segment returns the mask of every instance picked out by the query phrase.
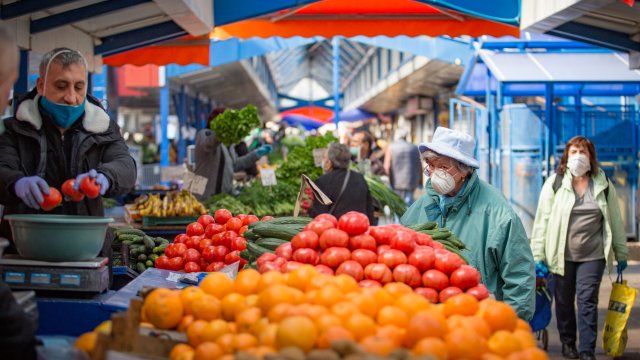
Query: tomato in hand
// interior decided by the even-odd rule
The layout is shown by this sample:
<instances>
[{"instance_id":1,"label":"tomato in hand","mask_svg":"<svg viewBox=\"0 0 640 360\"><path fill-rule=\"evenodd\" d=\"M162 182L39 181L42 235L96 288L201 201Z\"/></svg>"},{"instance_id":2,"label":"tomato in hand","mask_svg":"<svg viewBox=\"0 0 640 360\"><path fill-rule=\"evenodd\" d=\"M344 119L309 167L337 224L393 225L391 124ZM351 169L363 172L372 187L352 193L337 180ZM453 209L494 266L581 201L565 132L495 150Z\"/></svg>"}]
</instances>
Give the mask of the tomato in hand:
<instances>
[{"instance_id":1,"label":"tomato in hand","mask_svg":"<svg viewBox=\"0 0 640 360\"><path fill-rule=\"evenodd\" d=\"M317 251L311 248L299 248L293 251L292 257L292 261L299 262L304 264L317 265L320 263L320 258Z\"/></svg>"},{"instance_id":2,"label":"tomato in hand","mask_svg":"<svg viewBox=\"0 0 640 360\"><path fill-rule=\"evenodd\" d=\"M204 235L204 229L203 225L198 222L194 222L189 224L186 229L186 234L189 236L199 236Z\"/></svg>"},{"instance_id":3,"label":"tomato in hand","mask_svg":"<svg viewBox=\"0 0 640 360\"><path fill-rule=\"evenodd\" d=\"M435 261L435 255L434 251L430 248L420 248L422 249L417 249L410 254L408 258L408 263L416 267L422 273L428 270L432 269Z\"/></svg>"},{"instance_id":4,"label":"tomato in hand","mask_svg":"<svg viewBox=\"0 0 640 360\"><path fill-rule=\"evenodd\" d=\"M375 252L367 249L355 249L351 254L351 259L359 263L365 268L370 264L377 262L378 256Z\"/></svg>"},{"instance_id":5,"label":"tomato in hand","mask_svg":"<svg viewBox=\"0 0 640 360\"><path fill-rule=\"evenodd\" d=\"M435 289L423 287L419 287L414 289L414 292L418 294L423 296L432 303L438 303L438 293Z\"/></svg>"},{"instance_id":6,"label":"tomato in hand","mask_svg":"<svg viewBox=\"0 0 640 360\"><path fill-rule=\"evenodd\" d=\"M345 274L350 276L354 278L358 282L364 279L364 270L362 266L354 260L349 260L342 263L336 270L335 275Z\"/></svg>"},{"instance_id":7,"label":"tomato in hand","mask_svg":"<svg viewBox=\"0 0 640 360\"><path fill-rule=\"evenodd\" d=\"M54 187L50 187L50 191L49 195L42 193L44 201L39 204L41 209L45 211L49 211L60 205L62 201L62 196L60 192Z\"/></svg>"},{"instance_id":8,"label":"tomato in hand","mask_svg":"<svg viewBox=\"0 0 640 360\"><path fill-rule=\"evenodd\" d=\"M184 269L186 273L198 272L200 271L200 267L198 263L190 261L191 262L187 262L184 266Z\"/></svg>"},{"instance_id":9,"label":"tomato in hand","mask_svg":"<svg viewBox=\"0 0 640 360\"><path fill-rule=\"evenodd\" d=\"M295 235L291 240L291 246L294 251L298 249L304 248L317 249L319 241L318 236L315 232L311 231L303 231Z\"/></svg>"},{"instance_id":10,"label":"tomato in hand","mask_svg":"<svg viewBox=\"0 0 640 360\"><path fill-rule=\"evenodd\" d=\"M214 214L214 218L216 222L216 223L224 225L225 224L233 217L230 211L225 209L218 209Z\"/></svg>"},{"instance_id":11,"label":"tomato in hand","mask_svg":"<svg viewBox=\"0 0 640 360\"><path fill-rule=\"evenodd\" d=\"M464 292L460 289L456 287L448 287L439 292L439 301L442 303L446 302L448 299L452 297L463 293Z\"/></svg>"},{"instance_id":12,"label":"tomato in hand","mask_svg":"<svg viewBox=\"0 0 640 360\"><path fill-rule=\"evenodd\" d=\"M326 220L314 220L305 226L304 230L308 231L312 231L314 232L319 236L321 236L323 232L329 229L331 229L335 227L332 223Z\"/></svg>"},{"instance_id":13,"label":"tomato in hand","mask_svg":"<svg viewBox=\"0 0 640 360\"><path fill-rule=\"evenodd\" d=\"M319 239L319 244L321 249L326 249L332 247L344 247L346 248L349 244L349 235L345 232L341 230L331 228L333 229L328 229L323 232Z\"/></svg>"},{"instance_id":14,"label":"tomato in hand","mask_svg":"<svg viewBox=\"0 0 640 360\"><path fill-rule=\"evenodd\" d=\"M480 283L480 272L471 266L467 265L463 265L458 268L451 273L450 280L451 285L459 288L462 290L466 290L476 286Z\"/></svg>"},{"instance_id":15,"label":"tomato in hand","mask_svg":"<svg viewBox=\"0 0 640 360\"><path fill-rule=\"evenodd\" d=\"M391 238L394 234L394 232L391 228L387 227L374 226L369 228L369 233L376 241L377 245L389 245Z\"/></svg>"},{"instance_id":16,"label":"tomato in hand","mask_svg":"<svg viewBox=\"0 0 640 360\"><path fill-rule=\"evenodd\" d=\"M419 287L422 281L420 272L415 266L408 264L400 264L393 269L393 275L394 281L398 282L402 282L408 285L413 288Z\"/></svg>"},{"instance_id":17,"label":"tomato in hand","mask_svg":"<svg viewBox=\"0 0 640 360\"><path fill-rule=\"evenodd\" d=\"M76 202L82 201L84 199L85 195L79 190L75 190L74 187L75 183L75 179L67 179L63 184L61 188L63 194L70 200Z\"/></svg>"},{"instance_id":18,"label":"tomato in hand","mask_svg":"<svg viewBox=\"0 0 640 360\"><path fill-rule=\"evenodd\" d=\"M332 247L323 251L320 257L321 264L325 265L333 269L337 268L341 264L351 258L351 252L347 248L341 247Z\"/></svg>"},{"instance_id":19,"label":"tomato in hand","mask_svg":"<svg viewBox=\"0 0 640 360\"><path fill-rule=\"evenodd\" d=\"M441 291L449 286L449 279L447 275L438 270L432 269L425 272L422 276L422 283L424 287L435 289L437 291Z\"/></svg>"},{"instance_id":20,"label":"tomato in hand","mask_svg":"<svg viewBox=\"0 0 640 360\"><path fill-rule=\"evenodd\" d=\"M168 265L169 259L167 256L163 255L161 256L159 256L154 263L154 266L159 269L168 269Z\"/></svg>"},{"instance_id":21,"label":"tomato in hand","mask_svg":"<svg viewBox=\"0 0 640 360\"><path fill-rule=\"evenodd\" d=\"M206 214L199 216L199 217L197 221L199 223L206 229L207 226L214 223L215 222L214 218L211 215Z\"/></svg>"},{"instance_id":22,"label":"tomato in hand","mask_svg":"<svg viewBox=\"0 0 640 360\"><path fill-rule=\"evenodd\" d=\"M98 197L100 193L100 185L97 184L95 179L89 176L85 176L81 181L79 187L82 192L90 199L94 199Z\"/></svg>"},{"instance_id":23,"label":"tomato in hand","mask_svg":"<svg viewBox=\"0 0 640 360\"><path fill-rule=\"evenodd\" d=\"M390 242L390 246L395 249L402 251L406 254L410 254L414 249L416 245L416 237L415 232L411 231L398 231L391 237Z\"/></svg>"},{"instance_id":24,"label":"tomato in hand","mask_svg":"<svg viewBox=\"0 0 640 360\"><path fill-rule=\"evenodd\" d=\"M385 251L378 255L378 263L384 264L388 266L392 271L396 266L407 263L407 259L406 255L402 252L398 250L394 249L390 249Z\"/></svg>"},{"instance_id":25,"label":"tomato in hand","mask_svg":"<svg viewBox=\"0 0 640 360\"><path fill-rule=\"evenodd\" d=\"M341 216L338 222L338 229L342 230L351 236L363 234L369 229L370 222L367 216L361 213L355 211L351 211Z\"/></svg>"},{"instance_id":26,"label":"tomato in hand","mask_svg":"<svg viewBox=\"0 0 640 360\"><path fill-rule=\"evenodd\" d=\"M201 258L201 254L195 249L191 248L192 249L189 249L185 252L184 257L185 262L190 262L199 263Z\"/></svg>"},{"instance_id":27,"label":"tomato in hand","mask_svg":"<svg viewBox=\"0 0 640 360\"><path fill-rule=\"evenodd\" d=\"M317 221L322 220L330 222L336 227L338 226L338 221L336 217L332 215L327 213L324 213L319 215L314 218L314 221Z\"/></svg>"},{"instance_id":28,"label":"tomato in hand","mask_svg":"<svg viewBox=\"0 0 640 360\"><path fill-rule=\"evenodd\" d=\"M385 284L390 282L393 280L393 276L392 272L387 265L378 263L373 263L368 265L364 269L364 274L367 279L377 281L378 283Z\"/></svg>"},{"instance_id":29,"label":"tomato in hand","mask_svg":"<svg viewBox=\"0 0 640 360\"><path fill-rule=\"evenodd\" d=\"M183 269L184 265L184 259L181 257L173 257L168 260L168 263L167 268L170 270L175 271L179 271Z\"/></svg>"},{"instance_id":30,"label":"tomato in hand","mask_svg":"<svg viewBox=\"0 0 640 360\"><path fill-rule=\"evenodd\" d=\"M275 251L275 255L279 257L281 257L288 261L289 260L291 260L293 252L292 244L289 241L278 246Z\"/></svg>"},{"instance_id":31,"label":"tomato in hand","mask_svg":"<svg viewBox=\"0 0 640 360\"><path fill-rule=\"evenodd\" d=\"M365 249L375 251L377 248L376 240L371 236L367 234L362 234L360 235L352 236L349 241L349 246L352 250L359 249Z\"/></svg>"}]
</instances>

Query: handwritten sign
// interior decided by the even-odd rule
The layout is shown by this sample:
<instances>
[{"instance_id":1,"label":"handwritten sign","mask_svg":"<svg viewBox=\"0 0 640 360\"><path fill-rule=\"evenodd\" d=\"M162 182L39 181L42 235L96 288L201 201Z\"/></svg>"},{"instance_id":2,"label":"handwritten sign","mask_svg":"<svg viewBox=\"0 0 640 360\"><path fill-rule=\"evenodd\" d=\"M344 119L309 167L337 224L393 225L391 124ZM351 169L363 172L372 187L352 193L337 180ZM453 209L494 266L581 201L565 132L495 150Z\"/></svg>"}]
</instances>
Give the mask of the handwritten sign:
<instances>
[{"instance_id":1,"label":"handwritten sign","mask_svg":"<svg viewBox=\"0 0 640 360\"><path fill-rule=\"evenodd\" d=\"M199 195L203 195L205 191L208 180L206 177L203 177L189 171L186 171L183 180L183 189L195 194Z\"/></svg>"}]
</instances>

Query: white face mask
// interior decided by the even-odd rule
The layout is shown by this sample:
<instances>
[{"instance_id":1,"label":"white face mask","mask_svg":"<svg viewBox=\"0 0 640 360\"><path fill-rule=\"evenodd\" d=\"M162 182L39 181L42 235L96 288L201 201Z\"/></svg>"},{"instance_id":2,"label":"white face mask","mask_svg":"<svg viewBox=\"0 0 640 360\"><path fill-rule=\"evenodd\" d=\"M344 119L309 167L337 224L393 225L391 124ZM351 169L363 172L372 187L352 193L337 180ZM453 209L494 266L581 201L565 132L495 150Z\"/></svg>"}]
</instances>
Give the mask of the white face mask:
<instances>
[{"instance_id":1,"label":"white face mask","mask_svg":"<svg viewBox=\"0 0 640 360\"><path fill-rule=\"evenodd\" d=\"M445 195L450 193L454 190L456 185L454 177L446 171L441 169L436 169L430 177L431 181L431 184L433 188L438 194Z\"/></svg>"},{"instance_id":2,"label":"white face mask","mask_svg":"<svg viewBox=\"0 0 640 360\"><path fill-rule=\"evenodd\" d=\"M576 154L568 157L567 166L573 176L582 176L590 170L591 170L590 160L586 155L582 154Z\"/></svg>"}]
</instances>

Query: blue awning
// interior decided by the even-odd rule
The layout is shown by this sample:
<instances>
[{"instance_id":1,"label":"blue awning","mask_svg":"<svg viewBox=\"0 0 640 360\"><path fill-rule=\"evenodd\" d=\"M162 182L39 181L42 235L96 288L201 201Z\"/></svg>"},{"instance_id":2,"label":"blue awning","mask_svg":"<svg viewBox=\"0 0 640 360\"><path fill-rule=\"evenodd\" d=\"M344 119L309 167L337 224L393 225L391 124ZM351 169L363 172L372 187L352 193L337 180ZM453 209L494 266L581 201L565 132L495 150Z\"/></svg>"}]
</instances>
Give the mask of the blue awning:
<instances>
[{"instance_id":1,"label":"blue awning","mask_svg":"<svg viewBox=\"0 0 640 360\"><path fill-rule=\"evenodd\" d=\"M348 122L352 122L369 119L376 117L376 114L357 108L353 108L355 109L351 109L345 110L340 112L338 117L340 121ZM332 122L335 121L335 117L331 119Z\"/></svg>"},{"instance_id":2,"label":"blue awning","mask_svg":"<svg viewBox=\"0 0 640 360\"><path fill-rule=\"evenodd\" d=\"M282 120L286 122L288 125L296 127L302 127L306 130L314 130L319 128L327 124L327 123L302 115L293 114L289 114L282 117Z\"/></svg>"},{"instance_id":3,"label":"blue awning","mask_svg":"<svg viewBox=\"0 0 640 360\"><path fill-rule=\"evenodd\" d=\"M433 6L452 10L479 18L485 19L517 26L519 26L521 9L520 0L495 0L489 1L467 0L416 0Z\"/></svg>"}]
</instances>

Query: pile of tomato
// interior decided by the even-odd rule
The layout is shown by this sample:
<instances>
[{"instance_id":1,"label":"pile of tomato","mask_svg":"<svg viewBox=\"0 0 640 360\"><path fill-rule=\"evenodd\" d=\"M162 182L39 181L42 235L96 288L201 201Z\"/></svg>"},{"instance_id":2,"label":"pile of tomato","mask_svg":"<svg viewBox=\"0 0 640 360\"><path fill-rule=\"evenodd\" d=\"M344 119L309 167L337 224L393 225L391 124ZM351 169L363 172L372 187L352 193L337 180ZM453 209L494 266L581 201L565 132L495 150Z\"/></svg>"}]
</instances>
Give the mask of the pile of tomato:
<instances>
[{"instance_id":1,"label":"pile of tomato","mask_svg":"<svg viewBox=\"0 0 640 360\"><path fill-rule=\"evenodd\" d=\"M246 231L249 224L261 220L256 215L239 214L234 217L231 212L225 209L219 209L212 215L201 215L197 221L188 225L185 233L177 235L172 243L167 245L163 256L158 257L155 262L155 267L174 271L197 272L203 271L210 272L218 271L227 265L239 262L240 270L246 264L246 260L240 258L239 253L247 248L246 239L241 235ZM266 216L262 220L267 220L273 217Z\"/></svg>"},{"instance_id":2,"label":"pile of tomato","mask_svg":"<svg viewBox=\"0 0 640 360\"><path fill-rule=\"evenodd\" d=\"M320 272L332 275L346 274L356 279L362 287L381 286L391 282L403 282L434 303L443 302L452 296L465 292L481 300L489 296L487 289L481 283L481 275L474 267L467 265L460 256L445 249L443 245L432 239L429 235L409 229L397 224L384 226L370 226L367 216L357 212L349 212L338 219L328 214L320 214L288 243L284 243L276 249L275 254L265 253L256 262L259 271L263 273L273 270L289 272L305 264L313 265Z\"/></svg>"}]
</instances>

